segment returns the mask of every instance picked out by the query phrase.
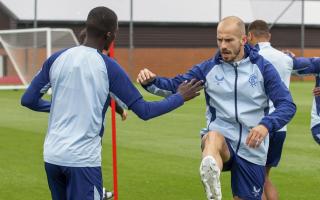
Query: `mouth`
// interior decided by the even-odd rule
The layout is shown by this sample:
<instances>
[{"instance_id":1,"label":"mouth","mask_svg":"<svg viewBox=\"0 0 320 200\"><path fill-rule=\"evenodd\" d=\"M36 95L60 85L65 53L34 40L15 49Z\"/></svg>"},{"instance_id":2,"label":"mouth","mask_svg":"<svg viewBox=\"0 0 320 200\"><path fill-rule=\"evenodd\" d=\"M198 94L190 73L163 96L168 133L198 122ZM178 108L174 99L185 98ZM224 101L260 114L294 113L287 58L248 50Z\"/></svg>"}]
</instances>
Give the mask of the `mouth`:
<instances>
[{"instance_id":1,"label":"mouth","mask_svg":"<svg viewBox=\"0 0 320 200\"><path fill-rule=\"evenodd\" d=\"M231 55L231 52L222 52L221 55L223 56L227 56Z\"/></svg>"},{"instance_id":2,"label":"mouth","mask_svg":"<svg viewBox=\"0 0 320 200\"><path fill-rule=\"evenodd\" d=\"M226 49L222 49L221 52L221 54L225 54L226 55L231 54L231 51Z\"/></svg>"}]
</instances>

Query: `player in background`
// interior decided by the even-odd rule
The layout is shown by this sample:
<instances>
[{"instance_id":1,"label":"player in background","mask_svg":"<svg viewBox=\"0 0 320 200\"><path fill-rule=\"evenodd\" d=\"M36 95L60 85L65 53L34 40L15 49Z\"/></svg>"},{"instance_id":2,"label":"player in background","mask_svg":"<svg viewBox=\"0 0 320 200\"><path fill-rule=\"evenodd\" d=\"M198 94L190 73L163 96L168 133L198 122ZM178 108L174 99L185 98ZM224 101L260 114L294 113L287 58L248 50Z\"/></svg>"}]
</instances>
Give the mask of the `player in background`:
<instances>
[{"instance_id":1,"label":"player in background","mask_svg":"<svg viewBox=\"0 0 320 200\"><path fill-rule=\"evenodd\" d=\"M105 114L109 105L111 93L117 97L141 119L146 120L162 115L177 108L187 101L199 95L199 91L203 88L202 82L194 79L189 82L185 82L180 85L176 94L157 102L146 102L132 83L127 75L118 63L101 52L114 41L118 27L117 15L111 9L104 7L96 7L89 12L86 22L86 39L82 45L56 52L45 61L42 68L34 78L22 97L21 104L33 110L41 112L50 112L47 132L44 144L44 163L51 195L53 200L69 200L102 199L103 195L101 167L101 140L104 130ZM51 101L42 100L42 96L51 86L52 90Z\"/></svg>"},{"instance_id":2,"label":"player in background","mask_svg":"<svg viewBox=\"0 0 320 200\"><path fill-rule=\"evenodd\" d=\"M291 75L293 68L293 60L286 54L272 47L270 43L271 38L271 34L269 30L268 24L262 20L256 20L249 24L248 29L248 43L258 49L260 55L261 55L273 65L279 74L282 81L286 86L289 89ZM270 172L272 167L277 167L281 158L282 151L284 142L286 137L287 125L282 128L273 132L269 132L269 147L267 156L266 169L266 174L264 186L263 200L278 200L279 196L275 186L272 183L270 177ZM272 113L275 109L272 101L269 101L269 113Z\"/></svg>"},{"instance_id":3,"label":"player in background","mask_svg":"<svg viewBox=\"0 0 320 200\"><path fill-rule=\"evenodd\" d=\"M313 138L320 146L320 58L316 57L312 58L300 57L295 57L295 55L291 52L287 50L286 53L287 53L292 57L293 61L293 67L295 71L296 74L301 75L314 75L315 77L315 87L313 90L313 102L311 112L311 121L310 125L311 133L313 137Z\"/></svg>"}]
</instances>

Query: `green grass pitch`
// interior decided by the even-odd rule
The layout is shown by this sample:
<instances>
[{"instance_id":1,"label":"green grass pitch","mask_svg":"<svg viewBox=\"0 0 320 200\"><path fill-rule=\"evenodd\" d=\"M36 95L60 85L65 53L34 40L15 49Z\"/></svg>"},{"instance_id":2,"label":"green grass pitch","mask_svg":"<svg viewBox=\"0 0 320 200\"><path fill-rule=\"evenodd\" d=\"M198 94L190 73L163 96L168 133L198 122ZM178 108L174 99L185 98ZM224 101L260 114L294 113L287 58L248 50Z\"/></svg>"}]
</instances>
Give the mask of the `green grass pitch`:
<instances>
[{"instance_id":1,"label":"green grass pitch","mask_svg":"<svg viewBox=\"0 0 320 200\"><path fill-rule=\"evenodd\" d=\"M198 171L200 159L200 150L199 129L205 126L204 112L206 107L203 95L198 98L186 103L184 106L173 112L164 116L145 122L139 119L130 111L127 121L122 122L118 116L117 127L119 187L119 200L201 200L205 198ZM45 200L50 199L49 191L46 180L42 155L43 143L47 126L47 114L34 112L20 106L20 97L23 91L0 91L0 200ZM283 154L280 166L272 171L272 179L280 192L280 199L301 200L319 199L320 169L320 147L312 139L309 128L310 120L310 112L312 100L311 91L314 83L308 82L292 82L291 89L298 111L289 126ZM110 111L107 115L106 129L103 140L103 171L104 185L112 189L112 168ZM231 199L230 174L227 172L222 174L222 181L223 199ZM146 99L153 100L157 98L143 92Z\"/></svg>"}]
</instances>

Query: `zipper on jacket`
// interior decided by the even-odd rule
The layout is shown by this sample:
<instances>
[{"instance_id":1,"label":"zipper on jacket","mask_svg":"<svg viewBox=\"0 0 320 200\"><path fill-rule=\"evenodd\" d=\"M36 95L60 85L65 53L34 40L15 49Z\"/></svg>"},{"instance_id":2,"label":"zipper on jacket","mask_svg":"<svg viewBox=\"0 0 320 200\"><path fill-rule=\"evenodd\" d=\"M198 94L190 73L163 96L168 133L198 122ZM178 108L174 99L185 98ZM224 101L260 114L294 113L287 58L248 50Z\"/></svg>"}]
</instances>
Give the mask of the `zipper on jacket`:
<instances>
[{"instance_id":1,"label":"zipper on jacket","mask_svg":"<svg viewBox=\"0 0 320 200\"><path fill-rule=\"evenodd\" d=\"M234 87L235 95L235 117L237 122L238 122L240 130L239 133L239 139L236 149L236 153L235 151L236 155L238 151L240 146L242 135L242 125L240 122L239 124L238 115L237 98L237 87L238 73L238 69L237 71L238 64L236 63L232 65L234 67L235 73L235 83L234 85L235 89Z\"/></svg>"}]
</instances>

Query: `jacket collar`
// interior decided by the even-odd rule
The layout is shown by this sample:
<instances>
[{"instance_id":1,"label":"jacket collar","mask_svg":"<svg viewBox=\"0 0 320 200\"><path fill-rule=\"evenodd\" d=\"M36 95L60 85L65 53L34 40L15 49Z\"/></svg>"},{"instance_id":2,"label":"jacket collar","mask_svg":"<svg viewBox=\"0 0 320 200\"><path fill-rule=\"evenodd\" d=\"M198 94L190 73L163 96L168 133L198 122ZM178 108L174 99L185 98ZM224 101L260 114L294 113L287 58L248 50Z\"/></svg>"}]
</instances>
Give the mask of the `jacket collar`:
<instances>
[{"instance_id":1,"label":"jacket collar","mask_svg":"<svg viewBox=\"0 0 320 200\"><path fill-rule=\"evenodd\" d=\"M260 42L256 44L255 47L256 48L259 50L263 48L270 47L271 46L270 42Z\"/></svg>"}]
</instances>

